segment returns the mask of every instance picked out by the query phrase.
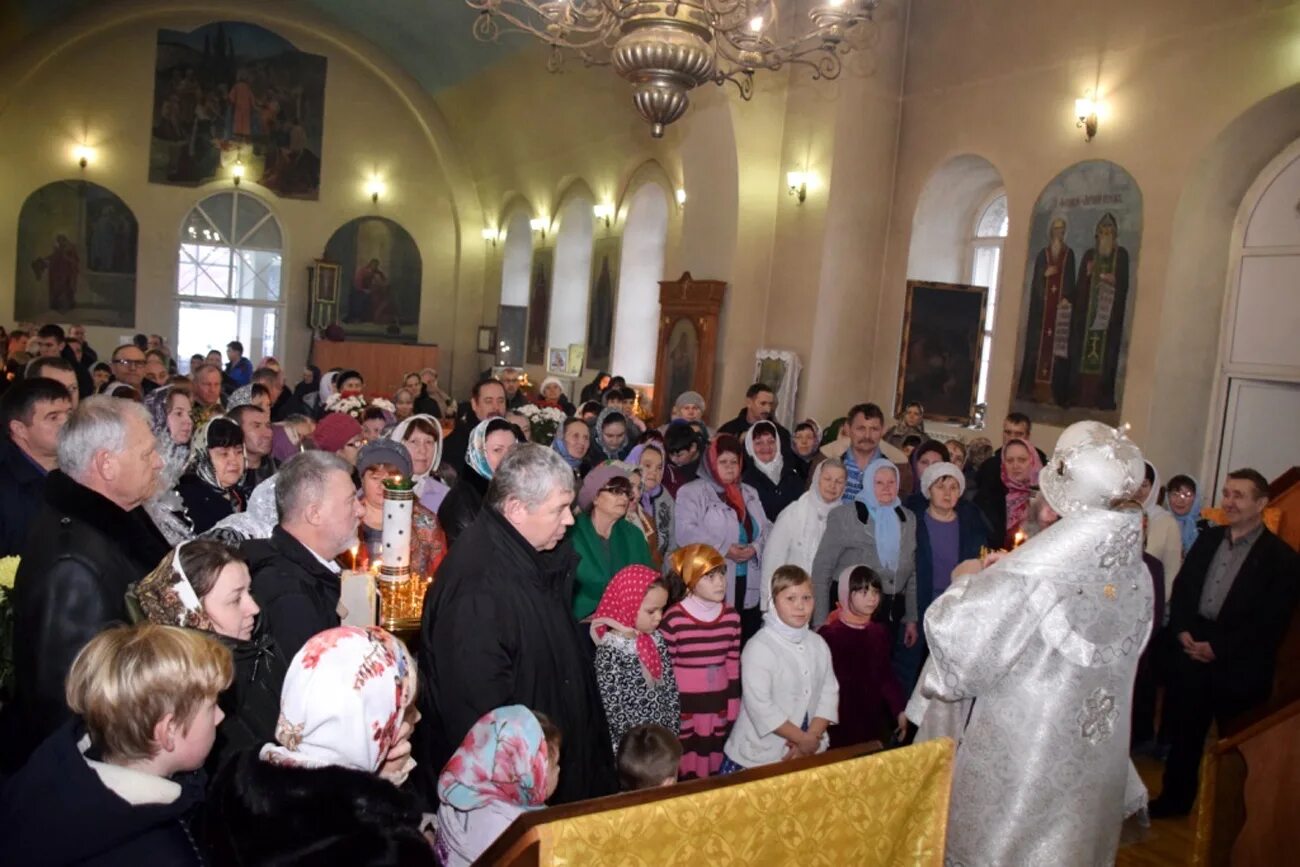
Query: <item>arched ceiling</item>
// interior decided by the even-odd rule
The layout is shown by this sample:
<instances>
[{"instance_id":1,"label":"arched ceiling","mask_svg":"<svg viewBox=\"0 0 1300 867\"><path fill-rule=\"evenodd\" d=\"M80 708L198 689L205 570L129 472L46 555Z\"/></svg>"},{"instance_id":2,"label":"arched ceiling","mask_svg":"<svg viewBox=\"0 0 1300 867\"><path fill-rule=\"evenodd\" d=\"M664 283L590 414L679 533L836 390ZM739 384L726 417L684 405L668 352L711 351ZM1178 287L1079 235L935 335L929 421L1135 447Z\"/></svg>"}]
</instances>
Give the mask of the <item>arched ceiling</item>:
<instances>
[{"instance_id":1,"label":"arched ceiling","mask_svg":"<svg viewBox=\"0 0 1300 867\"><path fill-rule=\"evenodd\" d=\"M316 12L334 24L369 41L390 60L402 67L431 95L468 78L523 47L528 41L519 37L503 39L500 43L481 43L473 37L471 29L477 13L458 0L298 0L301 5ZM0 4L0 55L37 31L70 18L81 10L93 6L101 10L114 0L9 0ZM211 19L238 18L235 14L224 16L215 10Z\"/></svg>"}]
</instances>

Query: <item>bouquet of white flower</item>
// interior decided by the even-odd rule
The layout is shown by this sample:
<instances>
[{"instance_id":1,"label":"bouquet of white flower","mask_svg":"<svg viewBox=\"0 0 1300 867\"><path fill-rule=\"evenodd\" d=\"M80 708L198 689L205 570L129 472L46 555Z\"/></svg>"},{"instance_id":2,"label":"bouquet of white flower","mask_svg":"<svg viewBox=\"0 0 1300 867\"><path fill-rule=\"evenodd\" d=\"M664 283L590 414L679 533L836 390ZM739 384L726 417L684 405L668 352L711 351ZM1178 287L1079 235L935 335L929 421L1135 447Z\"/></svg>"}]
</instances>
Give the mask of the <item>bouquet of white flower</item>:
<instances>
[{"instance_id":1,"label":"bouquet of white flower","mask_svg":"<svg viewBox=\"0 0 1300 867\"><path fill-rule=\"evenodd\" d=\"M533 404L528 404L519 409L520 413L529 419L532 442L544 445L550 445L560 427L568 417L560 408L553 406L541 406Z\"/></svg>"}]
</instances>

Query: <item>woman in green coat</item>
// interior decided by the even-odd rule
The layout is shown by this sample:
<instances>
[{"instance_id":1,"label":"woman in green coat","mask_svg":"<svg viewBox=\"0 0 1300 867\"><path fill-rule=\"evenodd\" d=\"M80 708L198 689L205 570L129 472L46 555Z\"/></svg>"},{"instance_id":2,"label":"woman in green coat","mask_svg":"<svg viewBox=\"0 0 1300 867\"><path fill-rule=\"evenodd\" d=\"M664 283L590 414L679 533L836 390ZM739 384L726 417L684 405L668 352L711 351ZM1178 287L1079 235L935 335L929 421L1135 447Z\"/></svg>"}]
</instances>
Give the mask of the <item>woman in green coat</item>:
<instances>
[{"instance_id":1,"label":"woman in green coat","mask_svg":"<svg viewBox=\"0 0 1300 867\"><path fill-rule=\"evenodd\" d=\"M620 462L609 461L592 469L585 478L578 495L579 513L569 533L569 538L580 557L574 584L573 613L576 620L584 622L590 620L608 583L621 568L635 564L651 566L653 562L644 534L625 518L632 489L629 468Z\"/></svg>"}]
</instances>

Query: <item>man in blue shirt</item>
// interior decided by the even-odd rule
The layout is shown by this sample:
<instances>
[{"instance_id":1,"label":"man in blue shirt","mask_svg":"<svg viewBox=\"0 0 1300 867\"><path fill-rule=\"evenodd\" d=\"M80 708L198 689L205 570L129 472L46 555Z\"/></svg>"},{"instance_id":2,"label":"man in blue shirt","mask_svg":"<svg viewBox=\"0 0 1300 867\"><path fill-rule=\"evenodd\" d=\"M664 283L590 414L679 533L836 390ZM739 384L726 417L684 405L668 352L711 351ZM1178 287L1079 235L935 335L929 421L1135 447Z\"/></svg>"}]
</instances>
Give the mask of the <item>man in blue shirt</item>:
<instances>
[{"instance_id":1,"label":"man in blue shirt","mask_svg":"<svg viewBox=\"0 0 1300 867\"><path fill-rule=\"evenodd\" d=\"M251 382L253 367L250 360L243 357L244 347L240 341L236 340L227 344L227 355L229 362L226 367L226 375L237 387L247 385Z\"/></svg>"},{"instance_id":2,"label":"man in blue shirt","mask_svg":"<svg viewBox=\"0 0 1300 867\"><path fill-rule=\"evenodd\" d=\"M0 557L22 554L30 521L42 504L46 473L57 467L57 444L59 432L67 420L72 404L68 388L53 379L38 377L18 382L8 389L0 403L0 419L5 435L0 442Z\"/></svg>"}]
</instances>

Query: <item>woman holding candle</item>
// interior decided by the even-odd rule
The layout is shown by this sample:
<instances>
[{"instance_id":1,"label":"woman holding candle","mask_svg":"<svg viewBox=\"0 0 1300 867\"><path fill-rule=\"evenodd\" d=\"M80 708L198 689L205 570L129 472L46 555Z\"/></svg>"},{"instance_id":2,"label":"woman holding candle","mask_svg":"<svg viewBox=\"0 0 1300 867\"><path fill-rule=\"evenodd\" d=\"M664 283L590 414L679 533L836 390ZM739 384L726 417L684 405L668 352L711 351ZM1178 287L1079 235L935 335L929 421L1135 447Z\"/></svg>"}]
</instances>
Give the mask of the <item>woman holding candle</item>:
<instances>
[{"instance_id":1,"label":"woman holding candle","mask_svg":"<svg viewBox=\"0 0 1300 867\"><path fill-rule=\"evenodd\" d=\"M354 569L364 569L374 562L383 559L384 501L385 482L394 479L410 481L412 474L412 458L407 449L400 443L385 439L369 442L359 451L357 469L362 481L360 496L366 512L359 525L359 542ZM412 575L426 577L434 575L446 551L446 538L435 514L417 501L413 504L412 527L410 534L410 566Z\"/></svg>"},{"instance_id":2,"label":"woman holding candle","mask_svg":"<svg viewBox=\"0 0 1300 867\"><path fill-rule=\"evenodd\" d=\"M465 458L465 468L456 485L444 499L437 512L447 537L448 544L453 544L460 533L471 524L479 512L493 474L510 449L523 440L514 426L503 418L490 418L481 422L471 431Z\"/></svg>"}]
</instances>

